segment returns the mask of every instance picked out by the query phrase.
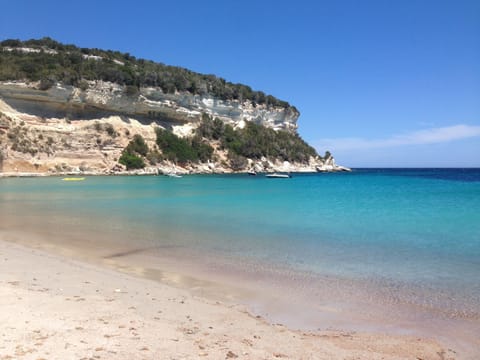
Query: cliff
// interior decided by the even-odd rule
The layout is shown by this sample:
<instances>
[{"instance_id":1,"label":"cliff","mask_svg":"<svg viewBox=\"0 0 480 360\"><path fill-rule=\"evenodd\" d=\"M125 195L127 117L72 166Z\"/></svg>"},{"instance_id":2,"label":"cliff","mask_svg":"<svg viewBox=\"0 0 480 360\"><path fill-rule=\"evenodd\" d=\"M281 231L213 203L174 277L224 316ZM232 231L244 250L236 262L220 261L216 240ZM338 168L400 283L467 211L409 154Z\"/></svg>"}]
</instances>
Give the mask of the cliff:
<instances>
[{"instance_id":1,"label":"cliff","mask_svg":"<svg viewBox=\"0 0 480 360\"><path fill-rule=\"evenodd\" d=\"M301 162L284 161L274 158L262 157L258 159L248 159L239 167L233 168L227 149L223 149L219 141L207 141L214 150L213 159L204 162L181 164L165 159L156 163L148 163L144 169L127 171L123 165L119 164L119 160L124 150L135 135L140 135L152 150L159 151L156 141L156 128L166 128L181 137L190 137L200 123L197 115L185 115L185 111L179 111L182 115L175 118L150 119L148 115L144 116L132 114L132 109L138 109L130 98L110 95L105 98L109 101L103 102L95 99L92 95L98 93L56 86L48 91L42 92L24 84L1 84L0 103L0 171L3 175L32 174L106 174L174 172L183 173L226 173L253 169L258 172L267 171L315 171L319 170L332 171L341 170L330 156L325 159L315 156ZM225 122L234 124L236 129L245 126L245 120L232 117L226 117L224 112ZM113 102L124 104L123 112L116 108L109 108ZM264 124L276 123L270 117L264 117ZM78 96L64 97L67 92ZM172 101L168 108L173 109Z\"/></svg>"},{"instance_id":2,"label":"cliff","mask_svg":"<svg viewBox=\"0 0 480 360\"><path fill-rule=\"evenodd\" d=\"M137 59L127 54L96 49L80 49L72 45L65 45L45 38L23 42L16 40L6 40L0 43L0 172L7 173L139 173L174 172L216 173L251 170L264 171L333 171L345 169L336 165L330 154L322 158L297 135L298 110L286 102L241 84L233 84L213 75L202 75L185 69ZM129 144L140 138L146 149L142 154L134 152ZM159 129L165 130L173 144L168 145L159 140ZM167 146L178 147L173 152ZM142 169L131 170L134 165Z\"/></svg>"},{"instance_id":3,"label":"cliff","mask_svg":"<svg viewBox=\"0 0 480 360\"><path fill-rule=\"evenodd\" d=\"M20 111L43 117L50 117L74 119L91 119L114 115L122 115L138 119L144 123L156 122L161 124L170 125L181 124L189 122L197 122L206 114L236 126L243 121L248 121L279 130L296 131L299 114L295 108L286 108L263 105L253 105L252 101L224 100L217 99L209 95L196 95L188 92L171 94L164 93L160 88L148 87L141 87L136 94L127 94L128 87L114 83L101 81L86 81L83 89L70 85L56 84L45 90L39 90L39 83L11 82L0 82L0 98L13 107Z\"/></svg>"}]
</instances>

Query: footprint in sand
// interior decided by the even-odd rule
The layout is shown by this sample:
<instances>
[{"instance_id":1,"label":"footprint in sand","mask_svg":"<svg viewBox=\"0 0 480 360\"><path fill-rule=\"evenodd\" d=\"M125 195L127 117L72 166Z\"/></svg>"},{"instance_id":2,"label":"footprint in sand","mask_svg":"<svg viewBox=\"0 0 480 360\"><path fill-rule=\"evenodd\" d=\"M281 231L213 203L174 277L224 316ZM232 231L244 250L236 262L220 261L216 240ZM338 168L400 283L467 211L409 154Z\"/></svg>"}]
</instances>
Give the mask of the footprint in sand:
<instances>
[{"instance_id":1,"label":"footprint in sand","mask_svg":"<svg viewBox=\"0 0 480 360\"><path fill-rule=\"evenodd\" d=\"M226 355L227 360L229 358L238 358L238 355L232 352L233 351L228 351Z\"/></svg>"},{"instance_id":2,"label":"footprint in sand","mask_svg":"<svg viewBox=\"0 0 480 360\"><path fill-rule=\"evenodd\" d=\"M253 343L252 341L247 339L243 339L242 342L243 343L251 347L252 345L253 347Z\"/></svg>"}]
</instances>

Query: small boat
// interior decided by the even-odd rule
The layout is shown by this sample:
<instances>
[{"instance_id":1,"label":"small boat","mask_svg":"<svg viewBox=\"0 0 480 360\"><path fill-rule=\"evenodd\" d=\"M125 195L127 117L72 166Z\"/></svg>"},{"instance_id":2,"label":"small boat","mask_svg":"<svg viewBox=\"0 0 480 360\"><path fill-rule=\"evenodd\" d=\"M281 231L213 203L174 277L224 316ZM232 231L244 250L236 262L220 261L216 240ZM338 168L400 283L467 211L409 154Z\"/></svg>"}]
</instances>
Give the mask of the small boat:
<instances>
[{"instance_id":1,"label":"small boat","mask_svg":"<svg viewBox=\"0 0 480 360\"><path fill-rule=\"evenodd\" d=\"M166 176L174 178L182 178L182 176L174 173L167 173Z\"/></svg>"},{"instance_id":2,"label":"small boat","mask_svg":"<svg viewBox=\"0 0 480 360\"><path fill-rule=\"evenodd\" d=\"M63 178L62 181L82 181L86 179L83 177L65 177L67 178Z\"/></svg>"},{"instance_id":3,"label":"small boat","mask_svg":"<svg viewBox=\"0 0 480 360\"><path fill-rule=\"evenodd\" d=\"M246 173L250 176L256 176L257 175L256 171L252 170L251 170Z\"/></svg>"},{"instance_id":4,"label":"small boat","mask_svg":"<svg viewBox=\"0 0 480 360\"><path fill-rule=\"evenodd\" d=\"M265 175L267 178L289 178L292 176L289 174L285 174L274 173Z\"/></svg>"}]
</instances>

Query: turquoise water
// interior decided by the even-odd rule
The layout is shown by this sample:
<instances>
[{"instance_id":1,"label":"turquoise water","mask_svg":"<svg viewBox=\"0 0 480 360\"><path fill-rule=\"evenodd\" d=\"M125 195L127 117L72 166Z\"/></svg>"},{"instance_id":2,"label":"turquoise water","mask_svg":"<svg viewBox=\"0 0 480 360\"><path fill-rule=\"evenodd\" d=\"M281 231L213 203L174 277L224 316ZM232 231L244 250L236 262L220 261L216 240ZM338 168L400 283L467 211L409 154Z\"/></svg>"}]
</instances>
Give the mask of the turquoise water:
<instances>
[{"instance_id":1,"label":"turquoise water","mask_svg":"<svg viewBox=\"0 0 480 360\"><path fill-rule=\"evenodd\" d=\"M234 262L242 272L242 264L268 264L308 275L310 284L316 275L362 283L377 284L395 291L395 296L403 301L439 309L453 316L468 316L478 320L480 313L480 169L389 169L365 170L359 169L351 173L333 174L299 174L290 179L271 179L241 175L187 176L180 179L161 177L88 177L84 182L63 182L59 178L1 179L0 184L0 219L9 219L8 227L43 227L59 233L88 231L113 235L121 243L148 247L152 255L168 247L175 248L178 253L201 253L204 259L213 262L223 259ZM8 226L0 221L0 230Z\"/></svg>"}]
</instances>

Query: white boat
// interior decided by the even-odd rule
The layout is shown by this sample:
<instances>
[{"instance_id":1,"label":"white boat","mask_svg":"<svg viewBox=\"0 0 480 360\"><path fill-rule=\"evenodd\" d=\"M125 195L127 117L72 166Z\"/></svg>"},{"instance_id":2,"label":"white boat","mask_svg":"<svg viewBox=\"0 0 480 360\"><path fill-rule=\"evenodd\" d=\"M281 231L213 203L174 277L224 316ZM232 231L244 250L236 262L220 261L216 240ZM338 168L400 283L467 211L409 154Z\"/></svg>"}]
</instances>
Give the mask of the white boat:
<instances>
[{"instance_id":1,"label":"white boat","mask_svg":"<svg viewBox=\"0 0 480 360\"><path fill-rule=\"evenodd\" d=\"M256 176L257 175L256 171L252 170L251 170L246 173L250 176Z\"/></svg>"},{"instance_id":2,"label":"white boat","mask_svg":"<svg viewBox=\"0 0 480 360\"><path fill-rule=\"evenodd\" d=\"M174 173L167 173L166 176L174 178L182 178L182 176Z\"/></svg>"},{"instance_id":3,"label":"white boat","mask_svg":"<svg viewBox=\"0 0 480 360\"><path fill-rule=\"evenodd\" d=\"M271 174L264 175L268 178L289 178L292 176L288 174L286 174L273 173Z\"/></svg>"}]
</instances>

